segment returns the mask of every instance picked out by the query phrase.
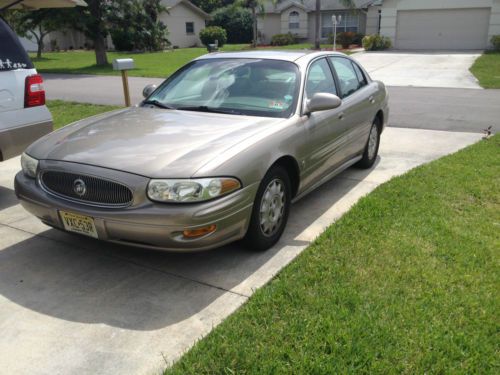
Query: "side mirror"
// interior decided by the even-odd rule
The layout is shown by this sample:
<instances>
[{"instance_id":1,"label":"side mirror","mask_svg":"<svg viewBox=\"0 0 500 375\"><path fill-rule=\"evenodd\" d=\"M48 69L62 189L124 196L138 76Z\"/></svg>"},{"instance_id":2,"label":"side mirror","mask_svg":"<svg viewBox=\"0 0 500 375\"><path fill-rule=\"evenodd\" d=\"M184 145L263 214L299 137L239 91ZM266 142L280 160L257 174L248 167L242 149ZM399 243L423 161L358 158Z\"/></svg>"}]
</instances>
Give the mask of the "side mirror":
<instances>
[{"instance_id":1,"label":"side mirror","mask_svg":"<svg viewBox=\"0 0 500 375\"><path fill-rule=\"evenodd\" d=\"M146 98L150 96L152 92L156 90L157 86L153 84L149 84L144 88L142 94L143 92L143 97Z\"/></svg>"},{"instance_id":2,"label":"side mirror","mask_svg":"<svg viewBox=\"0 0 500 375\"><path fill-rule=\"evenodd\" d=\"M337 96L333 94L327 93L315 93L312 98L307 100L306 105L306 109L305 113L309 114L313 112L328 110L338 108L342 104L342 100Z\"/></svg>"}]
</instances>

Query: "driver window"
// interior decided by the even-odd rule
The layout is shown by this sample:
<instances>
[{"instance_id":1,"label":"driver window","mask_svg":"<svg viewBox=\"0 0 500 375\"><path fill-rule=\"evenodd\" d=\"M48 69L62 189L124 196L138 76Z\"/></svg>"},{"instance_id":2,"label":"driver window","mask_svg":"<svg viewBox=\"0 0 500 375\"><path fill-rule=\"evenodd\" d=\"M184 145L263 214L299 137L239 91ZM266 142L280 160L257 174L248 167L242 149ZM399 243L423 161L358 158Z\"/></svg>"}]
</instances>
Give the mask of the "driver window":
<instances>
[{"instance_id":1,"label":"driver window","mask_svg":"<svg viewBox=\"0 0 500 375\"><path fill-rule=\"evenodd\" d=\"M360 83L357 75L350 60L340 57L329 57L333 65L338 77L342 94L342 98L349 96L360 88Z\"/></svg>"},{"instance_id":2,"label":"driver window","mask_svg":"<svg viewBox=\"0 0 500 375\"><path fill-rule=\"evenodd\" d=\"M306 96L309 100L315 93L328 93L338 95L332 73L329 66L327 60L323 58L312 63L309 69L306 84Z\"/></svg>"}]
</instances>

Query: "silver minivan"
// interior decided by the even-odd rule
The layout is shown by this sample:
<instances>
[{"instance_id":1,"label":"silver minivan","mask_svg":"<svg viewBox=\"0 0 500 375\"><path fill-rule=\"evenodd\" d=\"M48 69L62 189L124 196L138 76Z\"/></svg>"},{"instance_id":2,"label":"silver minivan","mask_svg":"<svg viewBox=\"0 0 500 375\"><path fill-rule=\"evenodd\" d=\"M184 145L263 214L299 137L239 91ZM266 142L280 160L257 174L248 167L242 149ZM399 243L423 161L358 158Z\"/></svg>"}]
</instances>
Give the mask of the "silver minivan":
<instances>
[{"instance_id":1,"label":"silver minivan","mask_svg":"<svg viewBox=\"0 0 500 375\"><path fill-rule=\"evenodd\" d=\"M27 146L53 129L52 117L45 104L45 94L42 77L37 72L17 36L4 19L0 18L0 162L21 154Z\"/></svg>"}]
</instances>

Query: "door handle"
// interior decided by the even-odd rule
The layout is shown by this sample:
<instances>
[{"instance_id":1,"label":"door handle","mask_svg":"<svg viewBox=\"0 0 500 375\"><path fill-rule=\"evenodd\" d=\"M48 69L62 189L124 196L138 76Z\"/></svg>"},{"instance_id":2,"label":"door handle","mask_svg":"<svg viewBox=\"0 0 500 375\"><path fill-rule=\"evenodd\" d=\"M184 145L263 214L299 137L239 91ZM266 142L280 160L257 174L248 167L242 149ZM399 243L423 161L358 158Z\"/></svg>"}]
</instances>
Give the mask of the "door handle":
<instances>
[{"instance_id":1,"label":"door handle","mask_svg":"<svg viewBox=\"0 0 500 375\"><path fill-rule=\"evenodd\" d=\"M369 100L371 104L372 102L372 104L375 103L375 100L373 95L372 95L368 98L368 102Z\"/></svg>"},{"instance_id":2,"label":"door handle","mask_svg":"<svg viewBox=\"0 0 500 375\"><path fill-rule=\"evenodd\" d=\"M343 120L344 118L344 112L340 112L342 113L338 114L338 119Z\"/></svg>"}]
</instances>

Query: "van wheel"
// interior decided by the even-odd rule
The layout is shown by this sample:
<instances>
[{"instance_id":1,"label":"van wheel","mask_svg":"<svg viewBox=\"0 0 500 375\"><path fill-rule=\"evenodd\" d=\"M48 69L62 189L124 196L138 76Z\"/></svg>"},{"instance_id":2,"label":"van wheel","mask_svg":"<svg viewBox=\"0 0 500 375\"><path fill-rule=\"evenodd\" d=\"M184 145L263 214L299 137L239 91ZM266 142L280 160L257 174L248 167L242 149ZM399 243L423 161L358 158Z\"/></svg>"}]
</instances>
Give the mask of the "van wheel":
<instances>
[{"instance_id":1,"label":"van wheel","mask_svg":"<svg viewBox=\"0 0 500 375\"><path fill-rule=\"evenodd\" d=\"M284 230L288 219L291 201L291 185L289 177L285 169L280 166L274 166L267 172L260 185L255 199L249 227L246 235L243 241L246 247L255 251L263 251L268 249L274 245L280 238Z\"/></svg>"}]
</instances>

